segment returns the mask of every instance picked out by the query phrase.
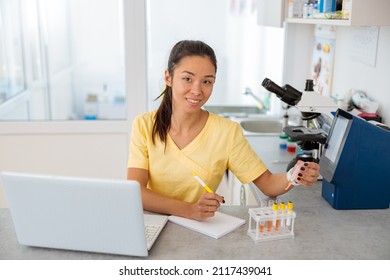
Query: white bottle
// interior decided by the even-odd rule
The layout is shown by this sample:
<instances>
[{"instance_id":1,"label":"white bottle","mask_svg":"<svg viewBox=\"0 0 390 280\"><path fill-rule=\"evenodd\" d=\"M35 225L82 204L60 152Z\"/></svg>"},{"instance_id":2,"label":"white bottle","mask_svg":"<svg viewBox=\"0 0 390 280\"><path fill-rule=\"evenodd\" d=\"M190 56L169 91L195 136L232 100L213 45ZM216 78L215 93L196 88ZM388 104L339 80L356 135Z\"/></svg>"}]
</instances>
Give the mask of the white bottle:
<instances>
[{"instance_id":1,"label":"white bottle","mask_svg":"<svg viewBox=\"0 0 390 280\"><path fill-rule=\"evenodd\" d=\"M291 18L301 18L302 16L302 12L304 0L288 0L288 17Z\"/></svg>"},{"instance_id":2,"label":"white bottle","mask_svg":"<svg viewBox=\"0 0 390 280\"><path fill-rule=\"evenodd\" d=\"M288 18L293 18L294 16L293 9L294 11L294 0L288 0Z\"/></svg>"},{"instance_id":3,"label":"white bottle","mask_svg":"<svg viewBox=\"0 0 390 280\"><path fill-rule=\"evenodd\" d=\"M96 120L98 115L98 98L96 94L88 94L84 106L84 119L87 120Z\"/></svg>"},{"instance_id":4,"label":"white bottle","mask_svg":"<svg viewBox=\"0 0 390 280\"><path fill-rule=\"evenodd\" d=\"M342 19L349 19L351 12L352 4L352 0L343 0L342 5Z\"/></svg>"},{"instance_id":5,"label":"white bottle","mask_svg":"<svg viewBox=\"0 0 390 280\"><path fill-rule=\"evenodd\" d=\"M301 17L306 18L308 18L308 13L309 13L308 11L309 7L309 3L307 2L306 1L303 5L303 16Z\"/></svg>"}]
</instances>

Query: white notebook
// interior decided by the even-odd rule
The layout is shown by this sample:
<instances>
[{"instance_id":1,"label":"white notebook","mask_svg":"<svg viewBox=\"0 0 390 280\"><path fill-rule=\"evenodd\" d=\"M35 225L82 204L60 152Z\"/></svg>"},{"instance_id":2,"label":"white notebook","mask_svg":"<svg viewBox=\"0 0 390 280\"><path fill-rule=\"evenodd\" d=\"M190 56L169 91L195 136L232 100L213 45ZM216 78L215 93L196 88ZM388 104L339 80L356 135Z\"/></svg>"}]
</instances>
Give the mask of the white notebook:
<instances>
[{"instance_id":1,"label":"white notebook","mask_svg":"<svg viewBox=\"0 0 390 280\"><path fill-rule=\"evenodd\" d=\"M245 224L245 220L226 214L220 212L216 212L214 217L202 221L198 221L181 217L175 216L169 216L169 221L192 230L206 235L217 239L231 232L239 227L244 224Z\"/></svg>"}]
</instances>

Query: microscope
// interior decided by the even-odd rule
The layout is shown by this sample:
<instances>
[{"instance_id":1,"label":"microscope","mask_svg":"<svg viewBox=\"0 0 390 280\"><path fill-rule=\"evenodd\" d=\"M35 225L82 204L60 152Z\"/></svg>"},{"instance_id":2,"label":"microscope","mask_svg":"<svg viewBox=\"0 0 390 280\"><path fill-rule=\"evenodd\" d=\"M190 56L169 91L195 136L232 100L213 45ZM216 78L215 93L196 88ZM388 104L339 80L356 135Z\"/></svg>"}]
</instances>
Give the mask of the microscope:
<instances>
[{"instance_id":1,"label":"microscope","mask_svg":"<svg viewBox=\"0 0 390 280\"><path fill-rule=\"evenodd\" d=\"M294 106L301 112L302 126L285 126L282 131L294 141L296 141L302 152L295 157L287 166L287 170L294 166L298 160L307 161L319 162L323 148L333 121L333 113L339 108L334 101L328 97L323 96L313 90L313 80L306 80L305 90L302 92L287 84L282 87L279 86L269 79L265 78L262 83L262 86L274 94L285 103L289 106Z\"/></svg>"},{"instance_id":2,"label":"microscope","mask_svg":"<svg viewBox=\"0 0 390 280\"><path fill-rule=\"evenodd\" d=\"M305 89L302 93L287 84L282 88L267 78L261 83L265 88L274 93L284 102L291 106L295 106L301 113L304 126L284 126L283 132L297 142L303 152L290 162L287 171L299 160L317 162L321 165L320 173L323 177L322 182L322 196L334 209L382 209L389 208L390 198L390 191L388 177L388 171L390 164L390 150L388 146L390 139L390 130L369 122L338 107L332 99L321 95L313 91L312 80L307 80Z\"/></svg>"}]
</instances>

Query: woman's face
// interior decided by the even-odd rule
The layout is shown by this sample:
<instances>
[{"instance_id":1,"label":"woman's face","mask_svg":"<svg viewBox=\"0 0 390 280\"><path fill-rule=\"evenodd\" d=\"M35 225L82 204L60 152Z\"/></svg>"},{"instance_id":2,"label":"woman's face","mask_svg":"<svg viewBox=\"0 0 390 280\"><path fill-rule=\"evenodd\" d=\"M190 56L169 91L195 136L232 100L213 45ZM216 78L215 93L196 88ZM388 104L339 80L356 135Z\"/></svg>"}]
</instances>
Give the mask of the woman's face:
<instances>
[{"instance_id":1,"label":"woman's face","mask_svg":"<svg viewBox=\"0 0 390 280\"><path fill-rule=\"evenodd\" d=\"M215 79L215 68L209 58L200 56L188 56L181 59L181 60L173 71L173 75L172 77L166 69L165 76L166 84L172 88L173 109L176 110L180 108L189 113L199 111L201 107L205 104L211 95Z\"/></svg>"}]
</instances>

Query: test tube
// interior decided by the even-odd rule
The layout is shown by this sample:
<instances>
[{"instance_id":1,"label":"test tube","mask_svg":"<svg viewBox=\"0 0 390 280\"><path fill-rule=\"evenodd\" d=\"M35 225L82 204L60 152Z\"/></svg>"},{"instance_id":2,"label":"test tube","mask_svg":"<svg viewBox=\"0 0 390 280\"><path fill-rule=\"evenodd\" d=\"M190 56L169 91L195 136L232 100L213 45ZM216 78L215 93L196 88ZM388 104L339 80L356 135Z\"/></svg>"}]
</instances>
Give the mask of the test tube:
<instances>
[{"instance_id":1,"label":"test tube","mask_svg":"<svg viewBox=\"0 0 390 280\"><path fill-rule=\"evenodd\" d=\"M267 221L266 220L267 230L267 231L271 231L272 230L272 226L273 222L272 219ZM274 203L274 200L272 199L268 199L268 207L270 207L271 208Z\"/></svg>"},{"instance_id":2,"label":"test tube","mask_svg":"<svg viewBox=\"0 0 390 280\"><path fill-rule=\"evenodd\" d=\"M262 233L264 232L265 223L264 221L260 221L259 224L259 232ZM260 208L264 208L267 207L268 203L266 200L261 200L260 203Z\"/></svg>"},{"instance_id":3,"label":"test tube","mask_svg":"<svg viewBox=\"0 0 390 280\"><path fill-rule=\"evenodd\" d=\"M272 219L267 221L266 220L267 230L267 231L271 231L272 230L272 226L273 222Z\"/></svg>"},{"instance_id":4,"label":"test tube","mask_svg":"<svg viewBox=\"0 0 390 280\"><path fill-rule=\"evenodd\" d=\"M259 223L259 232L262 233L264 232L264 223L265 222L261 221Z\"/></svg>"},{"instance_id":5,"label":"test tube","mask_svg":"<svg viewBox=\"0 0 390 280\"><path fill-rule=\"evenodd\" d=\"M282 215L282 216L286 216L285 215L286 206L284 202L281 202L280 204L280 208ZM282 219L281 220L281 225L280 223L281 228L284 228L285 227L286 219L284 218Z\"/></svg>"},{"instance_id":6,"label":"test tube","mask_svg":"<svg viewBox=\"0 0 390 280\"><path fill-rule=\"evenodd\" d=\"M278 231L279 229L280 221L281 220L277 218L278 210L278 204L276 203L274 203L272 207L273 213L274 211L273 225L275 229L275 231Z\"/></svg>"},{"instance_id":7,"label":"test tube","mask_svg":"<svg viewBox=\"0 0 390 280\"><path fill-rule=\"evenodd\" d=\"M293 202L289 201L287 204L287 216L288 216L286 220L286 226L290 226L291 224L291 219L292 221L291 216L294 205Z\"/></svg>"}]
</instances>

